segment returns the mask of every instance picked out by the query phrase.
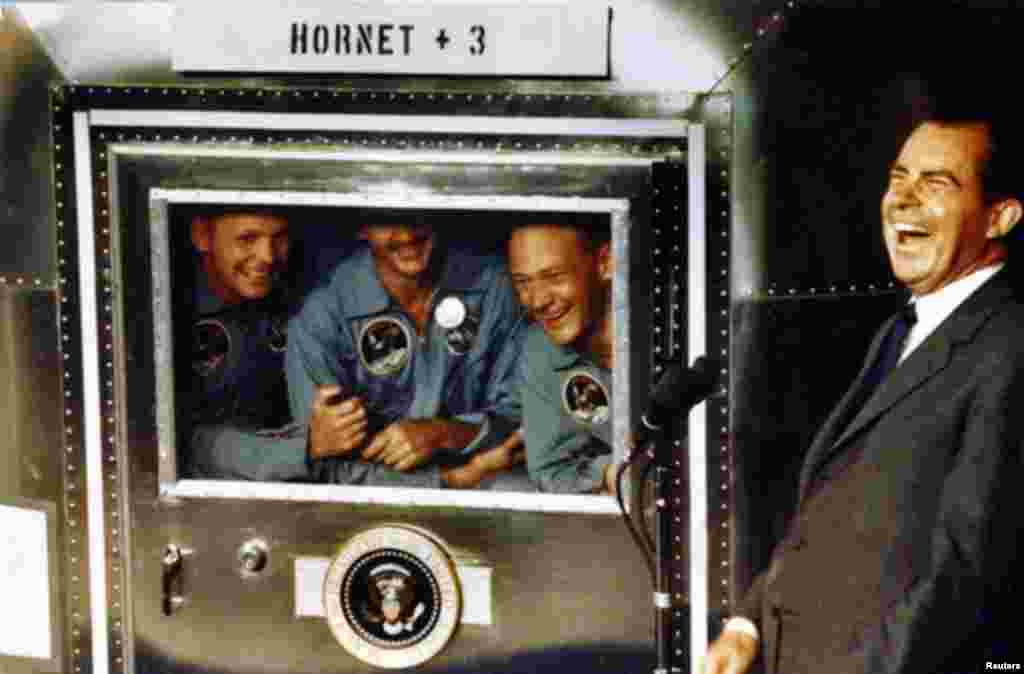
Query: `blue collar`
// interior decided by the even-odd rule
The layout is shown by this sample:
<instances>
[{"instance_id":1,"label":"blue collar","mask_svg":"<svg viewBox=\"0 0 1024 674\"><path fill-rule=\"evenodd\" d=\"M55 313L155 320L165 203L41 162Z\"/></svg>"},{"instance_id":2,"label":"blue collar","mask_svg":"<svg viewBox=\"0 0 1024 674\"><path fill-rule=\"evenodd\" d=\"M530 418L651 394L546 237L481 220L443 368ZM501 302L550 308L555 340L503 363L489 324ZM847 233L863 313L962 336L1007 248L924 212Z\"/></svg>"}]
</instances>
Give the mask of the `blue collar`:
<instances>
[{"instance_id":1,"label":"blue collar","mask_svg":"<svg viewBox=\"0 0 1024 674\"><path fill-rule=\"evenodd\" d=\"M553 369L560 371L567 370L580 364L593 364L581 354L570 346L563 346L551 344L552 350L552 359Z\"/></svg>"},{"instance_id":2,"label":"blue collar","mask_svg":"<svg viewBox=\"0 0 1024 674\"><path fill-rule=\"evenodd\" d=\"M379 281L371 250L368 245L364 244L352 254L350 258L340 264L349 268L345 275L347 281L355 283L357 287L350 290L350 296L354 316L368 316L384 312L392 308L395 303Z\"/></svg>"}]
</instances>

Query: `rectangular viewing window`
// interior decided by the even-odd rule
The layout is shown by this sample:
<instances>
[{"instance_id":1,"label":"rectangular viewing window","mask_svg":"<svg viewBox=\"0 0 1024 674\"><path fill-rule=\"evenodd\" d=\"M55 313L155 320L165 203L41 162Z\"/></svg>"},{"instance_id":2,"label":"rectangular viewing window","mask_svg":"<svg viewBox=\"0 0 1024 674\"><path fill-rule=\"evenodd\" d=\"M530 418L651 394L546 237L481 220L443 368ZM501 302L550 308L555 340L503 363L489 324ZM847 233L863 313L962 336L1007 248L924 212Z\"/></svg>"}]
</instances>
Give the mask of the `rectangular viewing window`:
<instances>
[{"instance_id":1,"label":"rectangular viewing window","mask_svg":"<svg viewBox=\"0 0 1024 674\"><path fill-rule=\"evenodd\" d=\"M602 492L604 467L621 459L631 417L629 328L630 206L629 199L501 195L373 194L285 191L152 188L148 205L154 377L160 491L163 496L507 508L544 511L617 512L613 499ZM136 261L122 249L124 284Z\"/></svg>"}]
</instances>

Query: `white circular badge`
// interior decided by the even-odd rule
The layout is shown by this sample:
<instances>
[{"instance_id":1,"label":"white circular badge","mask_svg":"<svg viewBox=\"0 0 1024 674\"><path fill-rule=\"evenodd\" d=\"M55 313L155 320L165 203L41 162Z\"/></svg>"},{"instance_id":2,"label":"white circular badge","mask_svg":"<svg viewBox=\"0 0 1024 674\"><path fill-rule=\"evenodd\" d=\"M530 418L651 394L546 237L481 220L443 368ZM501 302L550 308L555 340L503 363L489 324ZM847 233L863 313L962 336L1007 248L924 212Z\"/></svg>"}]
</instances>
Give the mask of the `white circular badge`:
<instances>
[{"instance_id":1,"label":"white circular badge","mask_svg":"<svg viewBox=\"0 0 1024 674\"><path fill-rule=\"evenodd\" d=\"M465 305L459 298L452 296L448 296L441 300L435 310L435 319L439 326L445 329L454 329L460 326L465 321L467 314L467 310Z\"/></svg>"},{"instance_id":2,"label":"white circular badge","mask_svg":"<svg viewBox=\"0 0 1024 674\"><path fill-rule=\"evenodd\" d=\"M328 624L340 644L355 657L377 667L398 669L416 666L428 660L441 651L454 634L461 616L461 593L453 563L438 540L424 532L404 526L382 526L359 533L344 544L329 566L324 585L323 598Z\"/></svg>"}]
</instances>

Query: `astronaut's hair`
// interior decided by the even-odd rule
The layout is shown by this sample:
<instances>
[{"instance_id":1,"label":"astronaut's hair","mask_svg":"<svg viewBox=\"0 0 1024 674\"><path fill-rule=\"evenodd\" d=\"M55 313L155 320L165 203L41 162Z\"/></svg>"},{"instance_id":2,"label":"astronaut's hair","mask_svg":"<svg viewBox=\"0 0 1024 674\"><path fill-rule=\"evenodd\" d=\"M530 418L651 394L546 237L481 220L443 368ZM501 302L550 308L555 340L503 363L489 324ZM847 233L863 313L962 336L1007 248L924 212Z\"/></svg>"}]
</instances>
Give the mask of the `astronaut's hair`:
<instances>
[{"instance_id":1,"label":"astronaut's hair","mask_svg":"<svg viewBox=\"0 0 1024 674\"><path fill-rule=\"evenodd\" d=\"M545 214L516 225L512 229L512 233L519 230L537 226L564 228L573 230L577 232L587 252L592 253L611 241L611 231L607 223L602 217L588 214L570 214L551 216Z\"/></svg>"},{"instance_id":2,"label":"astronaut's hair","mask_svg":"<svg viewBox=\"0 0 1024 674\"><path fill-rule=\"evenodd\" d=\"M183 218L188 221L198 218L211 222L226 216L239 215L263 215L279 218L288 219L284 209L270 206L255 204L251 205L239 204L218 205L214 204L194 204L180 207Z\"/></svg>"}]
</instances>

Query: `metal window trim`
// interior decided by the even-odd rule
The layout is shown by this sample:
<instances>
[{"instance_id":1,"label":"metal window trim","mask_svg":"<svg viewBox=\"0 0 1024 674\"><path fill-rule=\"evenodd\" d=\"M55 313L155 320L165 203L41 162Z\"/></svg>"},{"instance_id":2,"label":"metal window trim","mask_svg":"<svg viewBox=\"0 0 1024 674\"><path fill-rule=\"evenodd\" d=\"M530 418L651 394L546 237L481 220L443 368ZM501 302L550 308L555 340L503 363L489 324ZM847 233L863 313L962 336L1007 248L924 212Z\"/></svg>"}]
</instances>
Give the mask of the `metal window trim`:
<instances>
[{"instance_id":1,"label":"metal window trim","mask_svg":"<svg viewBox=\"0 0 1024 674\"><path fill-rule=\"evenodd\" d=\"M355 193L318 193L294 191L151 189L150 193L155 361L157 373L157 416L159 493L162 498L192 498L255 499L259 500L429 506L601 514L619 514L615 501L605 495L576 495L444 490L420 490L396 487L380 488L299 484L283 485L226 481L177 479L177 464L173 367L173 328L171 322L170 249L168 203L260 204L265 205L325 205L343 207L404 208L458 210L601 213L611 216L613 245L616 255L629 255L629 199L499 195L371 195ZM613 307L615 314L615 341L619 357L615 360L613 376L620 382L630 381L628 264L615 271ZM614 390L613 434L616 460L622 459L630 431L631 414L628 387L616 386Z\"/></svg>"},{"instance_id":2,"label":"metal window trim","mask_svg":"<svg viewBox=\"0 0 1024 674\"><path fill-rule=\"evenodd\" d=\"M234 145L201 146L190 143L174 145L119 142L110 145L111 151L119 155L136 156L151 156L277 160L287 160L422 164L438 164L438 153L403 148L387 149L349 149L328 150L316 149L302 150L253 147L236 140ZM654 160L649 157L631 157L618 154L583 154L519 151L483 151L444 152L444 164L503 165L545 165L623 167L649 167Z\"/></svg>"},{"instance_id":3,"label":"metal window trim","mask_svg":"<svg viewBox=\"0 0 1024 674\"><path fill-rule=\"evenodd\" d=\"M689 534L690 560L690 671L699 671L699 657L706 652L708 637L708 535L707 475L708 437L707 403L699 403L689 413L688 453L690 528ZM688 130L688 201L687 228L688 234L687 287L688 319L688 353L693 357L707 353L707 296L706 291L707 255L707 227L705 201L706 168L705 164L706 146L705 129L703 125L691 124Z\"/></svg>"},{"instance_id":4,"label":"metal window trim","mask_svg":"<svg viewBox=\"0 0 1024 674\"><path fill-rule=\"evenodd\" d=\"M667 118L639 118L547 117L542 116L510 117L467 115L442 115L273 113L232 111L134 110L92 109L90 113L92 125L100 127L151 127L228 129L239 128L286 131L341 131L383 133L414 133L600 137L642 138L663 137L685 137L689 127L684 120Z\"/></svg>"},{"instance_id":5,"label":"metal window trim","mask_svg":"<svg viewBox=\"0 0 1024 674\"><path fill-rule=\"evenodd\" d=\"M79 247L78 262L82 353L84 438L86 466L89 585L91 598L90 614L92 629L93 674L107 674L109 646L107 603L105 520L101 419L98 308L93 189L89 112L73 112L75 164L75 185Z\"/></svg>"}]
</instances>

